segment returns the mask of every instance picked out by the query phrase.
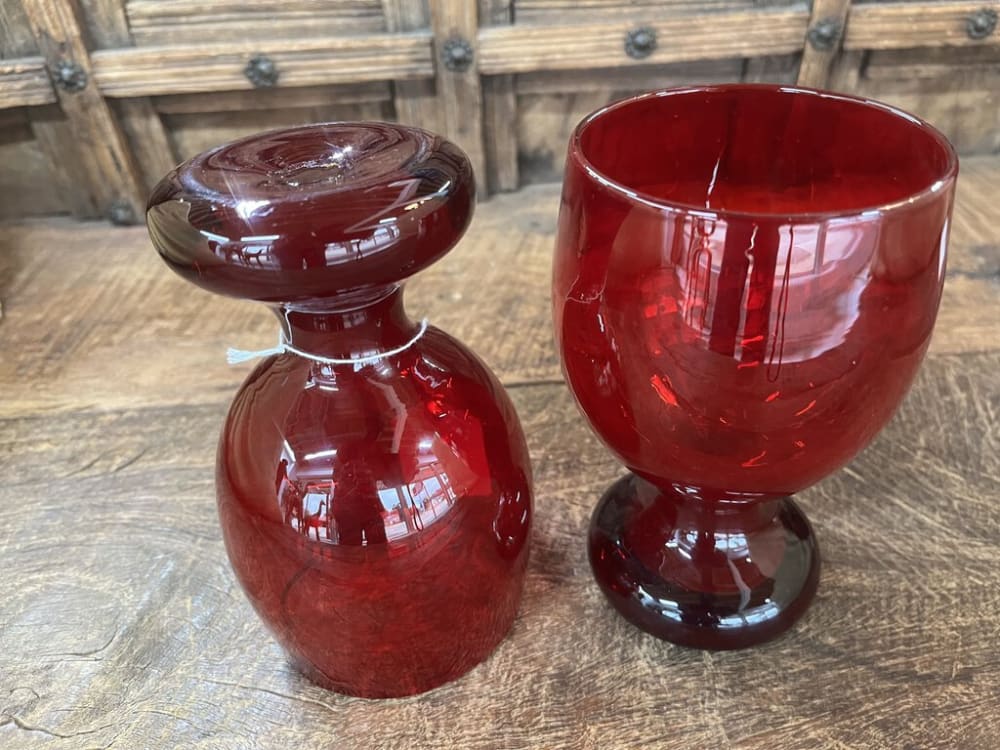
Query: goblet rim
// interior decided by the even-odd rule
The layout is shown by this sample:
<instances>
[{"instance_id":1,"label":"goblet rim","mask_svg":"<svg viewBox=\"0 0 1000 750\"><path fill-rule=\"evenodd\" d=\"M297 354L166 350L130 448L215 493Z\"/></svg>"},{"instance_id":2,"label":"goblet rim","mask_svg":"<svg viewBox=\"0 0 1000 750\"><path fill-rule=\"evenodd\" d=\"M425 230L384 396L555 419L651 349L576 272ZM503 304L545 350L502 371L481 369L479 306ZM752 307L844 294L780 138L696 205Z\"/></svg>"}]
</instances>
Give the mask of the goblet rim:
<instances>
[{"instance_id":1,"label":"goblet rim","mask_svg":"<svg viewBox=\"0 0 1000 750\"><path fill-rule=\"evenodd\" d=\"M741 83L681 86L650 90L612 102L592 112L580 121L571 135L568 158L583 170L596 185L631 202L665 212L695 216L711 220L728 220L778 219L797 224L866 220L918 206L933 199L952 187L959 173L959 158L953 145L941 131L918 116L879 100L797 85ZM817 96L882 110L889 115L904 120L923 131L944 151L947 161L941 175L928 186L901 199L870 206L822 211L785 212L713 208L667 199L627 186L596 167L586 155L581 141L584 133L591 124L613 112L649 99L697 93L730 92L737 90L777 92L785 94Z\"/></svg>"}]
</instances>

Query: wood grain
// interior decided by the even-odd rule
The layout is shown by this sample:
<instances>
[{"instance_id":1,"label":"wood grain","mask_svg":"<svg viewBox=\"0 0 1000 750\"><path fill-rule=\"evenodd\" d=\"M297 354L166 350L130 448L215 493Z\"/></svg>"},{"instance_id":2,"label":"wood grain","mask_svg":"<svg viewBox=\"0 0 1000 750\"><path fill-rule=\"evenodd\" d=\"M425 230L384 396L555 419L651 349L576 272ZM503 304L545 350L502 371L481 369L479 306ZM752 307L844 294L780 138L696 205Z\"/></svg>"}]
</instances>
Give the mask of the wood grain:
<instances>
[{"instance_id":1,"label":"wood grain","mask_svg":"<svg viewBox=\"0 0 1000 750\"><path fill-rule=\"evenodd\" d=\"M66 119L54 106L56 95L44 66L44 58L38 56L38 46L21 2L0 3L0 65L17 65L15 83L11 88L0 83L0 115L3 119L0 136L0 214L4 218L63 213L69 211L81 216L92 214L96 209L92 197L82 190L69 190L71 179L80 178L79 184L86 184L86 178L78 152L73 143L58 138ZM12 101L35 100L35 105L26 108L5 106L6 94L13 94ZM41 102L42 77L51 99L49 106ZM36 62L41 64L40 76L30 72ZM34 93L26 94L25 88Z\"/></svg>"},{"instance_id":2,"label":"wood grain","mask_svg":"<svg viewBox=\"0 0 1000 750\"><path fill-rule=\"evenodd\" d=\"M208 112L259 110L325 106L331 104L351 104L389 101L391 97L388 81L376 81L334 86L283 88L273 88L212 93L167 95L155 99L156 110L162 114L198 114Z\"/></svg>"},{"instance_id":3,"label":"wood grain","mask_svg":"<svg viewBox=\"0 0 1000 750\"><path fill-rule=\"evenodd\" d=\"M25 106L34 106L55 103L56 96L45 68L45 60L39 56L26 58L0 60L0 108L11 108Z\"/></svg>"},{"instance_id":4,"label":"wood grain","mask_svg":"<svg viewBox=\"0 0 1000 750\"><path fill-rule=\"evenodd\" d=\"M851 0L814 0L811 7L811 13L808 26L810 30L818 29L827 24L833 33L829 41L823 40L829 46L818 45L810 40L808 31L805 42L797 79L799 85L822 88L827 85L831 67L840 49L843 39L846 21L851 5Z\"/></svg>"},{"instance_id":5,"label":"wood grain","mask_svg":"<svg viewBox=\"0 0 1000 750\"><path fill-rule=\"evenodd\" d=\"M881 99L912 110L942 129L963 153L995 153L1000 147L1000 31L978 41L968 36L969 17L983 9L1000 10L1000 0L878 0L856 3L840 44L828 51L814 49L807 41L807 28L826 18L844 19L850 0L486 0L30 0L0 2L0 112L25 108L33 139L4 142L9 185L36 178L23 171L43 158L55 188L47 200L30 202L27 213L42 205L83 217L101 217L123 196L137 210L149 185L182 154L177 144L250 131L264 110L273 109L264 121L300 120L285 112L358 103L353 116L365 112L444 133L468 150L477 171L481 195L559 178L565 139L576 119L619 95L676 84L737 80L815 85ZM96 85L71 98L54 89L44 67L43 51L54 63L69 54L80 58ZM464 36L474 48L475 63L457 74L442 66L440 48L450 35ZM276 89L256 90L243 73L248 60L263 53L277 61L280 76ZM642 26L655 29L659 45L651 56L635 61L625 53L625 34ZM203 138L192 118L178 117L186 132L171 132L160 116L181 112L205 117ZM24 7L58 33L39 47ZM0 215L18 215L26 200L6 189ZM244 120L227 129L217 127L220 111L245 111Z\"/></svg>"},{"instance_id":6,"label":"wood grain","mask_svg":"<svg viewBox=\"0 0 1000 750\"><path fill-rule=\"evenodd\" d=\"M113 97L128 97L250 89L252 85L243 72L248 60L256 54L266 54L278 65L280 86L307 86L380 80L421 78L433 75L430 53L430 34L426 32L411 32L404 34L376 34L336 38L232 42L197 45L129 48L95 51L92 56L95 80L103 95Z\"/></svg>"},{"instance_id":7,"label":"wood grain","mask_svg":"<svg viewBox=\"0 0 1000 750\"><path fill-rule=\"evenodd\" d=\"M26 109L6 109L0 111L0 176L0 220L20 219L31 216L57 214L65 210L62 196L52 188L57 181L47 156L41 149L35 135Z\"/></svg>"},{"instance_id":8,"label":"wood grain","mask_svg":"<svg viewBox=\"0 0 1000 750\"><path fill-rule=\"evenodd\" d=\"M482 81L483 111L483 136L488 185L491 192L515 190L519 185L520 179L518 169L517 103L514 74L493 76L483 76ZM480 25L510 25L513 21L513 0L478 0Z\"/></svg>"},{"instance_id":9,"label":"wood grain","mask_svg":"<svg viewBox=\"0 0 1000 750\"><path fill-rule=\"evenodd\" d=\"M160 178L176 164L178 160L153 101L148 96L117 100L110 104L128 141L146 191L151 191ZM85 17L92 37L100 47L132 47L134 42L122 3L118 0L87 0Z\"/></svg>"},{"instance_id":10,"label":"wood grain","mask_svg":"<svg viewBox=\"0 0 1000 750\"><path fill-rule=\"evenodd\" d=\"M801 50L809 14L802 5L789 8L729 11L709 14L661 16L642 24L655 30L659 44L652 54L641 60L634 60L625 53L624 44L627 33L636 26L632 21L609 19L604 23L484 27L479 33L480 71L484 74L518 73L539 70L584 69L595 67L633 67L679 61L792 53Z\"/></svg>"},{"instance_id":11,"label":"wood grain","mask_svg":"<svg viewBox=\"0 0 1000 750\"><path fill-rule=\"evenodd\" d=\"M476 33L478 20L477 4L472 0L429 0L431 23L434 34L435 48L434 60L440 119L443 134L462 148L468 155L476 175L477 189L482 197L488 194L485 154L483 141L482 92L478 69L480 62ZM461 40L470 46L473 56L472 64L465 70L449 70L445 64L443 55L445 46L449 40Z\"/></svg>"},{"instance_id":12,"label":"wood grain","mask_svg":"<svg viewBox=\"0 0 1000 750\"><path fill-rule=\"evenodd\" d=\"M561 380L549 332L548 273L559 194L553 186L523 190L483 204L468 235L448 257L411 282L407 306L469 343L508 384L529 438L535 471L537 513L528 583L515 629L491 659L452 685L412 699L377 702L346 698L322 691L295 675L244 600L225 559L214 510L213 466L216 435L233 392L251 367L224 364L225 345L262 346L272 343L277 324L260 306L209 296L174 277L156 258L142 230L52 220L0 226L0 390L0 542L4 587L0 608L0 747L12 750L171 747L223 748L302 747L405 749L649 748L994 750L1000 731L1000 622L991 614L1000 608L1000 387L1000 246L997 242L999 158L965 160L955 213L946 293L932 349L915 387L887 431L851 465L800 496L821 538L825 565L818 601L790 635L751 651L711 654L675 648L643 635L612 613L591 581L582 538L596 496L623 471L586 428Z\"/></svg>"},{"instance_id":13,"label":"wood grain","mask_svg":"<svg viewBox=\"0 0 1000 750\"><path fill-rule=\"evenodd\" d=\"M332 3L313 0L253 0L249 2L234 0L170 0L119 0L116 4L125 6L130 27L138 45L147 46L245 40L252 39L268 41L281 38L326 37L333 35L366 34L384 30L385 24L379 0L338 0Z\"/></svg>"},{"instance_id":14,"label":"wood grain","mask_svg":"<svg viewBox=\"0 0 1000 750\"><path fill-rule=\"evenodd\" d=\"M1000 13L1000 1L988 0L984 2L932 2L866 3L854 5L849 19L843 43L844 49L881 49L948 46L988 46L1000 44L1000 34L995 32L983 39L972 39L967 32L968 18L984 7Z\"/></svg>"},{"instance_id":15,"label":"wood grain","mask_svg":"<svg viewBox=\"0 0 1000 750\"><path fill-rule=\"evenodd\" d=\"M86 77L86 84L81 90L72 92L56 87L56 93L60 107L72 126L73 138L61 138L64 149L73 151L73 161L79 163L84 181L74 187L90 199L85 203L73 203L79 216L108 216L116 205L122 204L135 220L143 215L145 204L145 192L140 171L121 127L107 103L97 90L93 81L94 71L73 0L24 0L24 9L49 72L52 76L58 65L69 62L77 65ZM52 153L57 149L54 138L48 152ZM47 135L52 138L57 134L51 130Z\"/></svg>"},{"instance_id":16,"label":"wood grain","mask_svg":"<svg viewBox=\"0 0 1000 750\"><path fill-rule=\"evenodd\" d=\"M257 108L250 104L247 109L239 111L227 110L215 112L209 107L199 113L165 115L164 119L171 134L172 142L179 159L186 159L217 145L264 130L283 128L319 122L354 120L391 120L391 103L388 99L346 103L340 103L334 98L328 98L325 103L302 106L288 106L280 108Z\"/></svg>"},{"instance_id":17,"label":"wood grain","mask_svg":"<svg viewBox=\"0 0 1000 750\"><path fill-rule=\"evenodd\" d=\"M393 80L392 85L396 121L438 132L442 128L435 83L427 78L417 80ZM386 30L392 32L426 29L430 27L430 13L426 0L415 2L411 0L382 0L382 5Z\"/></svg>"},{"instance_id":18,"label":"wood grain","mask_svg":"<svg viewBox=\"0 0 1000 750\"><path fill-rule=\"evenodd\" d=\"M619 20L623 18L639 21L648 20L651 16L698 12L715 12L733 9L742 9L768 5L791 5L795 0L780 0L776 2L766 2L750 0L515 0L518 21L534 24L559 24L568 22L587 22L599 18Z\"/></svg>"},{"instance_id":19,"label":"wood grain","mask_svg":"<svg viewBox=\"0 0 1000 750\"><path fill-rule=\"evenodd\" d=\"M878 50L865 53L864 74L855 80L854 89L859 94L886 101L927 119L945 132L961 153L991 153L1000 150L1000 47L967 47L913 50ZM961 62L951 66L943 64L954 54Z\"/></svg>"}]
</instances>

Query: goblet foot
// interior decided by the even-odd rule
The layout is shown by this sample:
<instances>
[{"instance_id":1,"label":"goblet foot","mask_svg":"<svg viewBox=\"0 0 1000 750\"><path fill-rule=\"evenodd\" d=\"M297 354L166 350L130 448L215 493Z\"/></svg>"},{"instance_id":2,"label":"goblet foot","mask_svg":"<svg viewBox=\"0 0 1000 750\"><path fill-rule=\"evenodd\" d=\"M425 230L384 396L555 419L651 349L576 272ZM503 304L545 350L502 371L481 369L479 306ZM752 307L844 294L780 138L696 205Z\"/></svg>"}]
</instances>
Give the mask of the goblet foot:
<instances>
[{"instance_id":1,"label":"goblet foot","mask_svg":"<svg viewBox=\"0 0 1000 750\"><path fill-rule=\"evenodd\" d=\"M751 501L705 501L683 488L666 490L631 474L615 482L602 497L592 517L589 534L589 558L595 578L610 602L631 623L655 636L686 647L710 649L738 649L760 644L784 632L806 611L816 591L819 575L818 545L806 516L790 498Z\"/></svg>"}]
</instances>

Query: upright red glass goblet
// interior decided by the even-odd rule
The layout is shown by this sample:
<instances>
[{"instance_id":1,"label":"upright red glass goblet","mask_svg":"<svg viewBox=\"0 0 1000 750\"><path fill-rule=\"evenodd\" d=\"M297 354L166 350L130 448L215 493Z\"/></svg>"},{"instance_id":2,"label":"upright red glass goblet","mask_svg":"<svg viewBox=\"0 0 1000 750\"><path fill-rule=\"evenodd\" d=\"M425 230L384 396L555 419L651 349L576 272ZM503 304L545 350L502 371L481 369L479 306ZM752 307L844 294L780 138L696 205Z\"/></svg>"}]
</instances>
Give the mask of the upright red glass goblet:
<instances>
[{"instance_id":1,"label":"upright red glass goblet","mask_svg":"<svg viewBox=\"0 0 1000 750\"><path fill-rule=\"evenodd\" d=\"M789 496L840 468L878 433L901 402L927 349L940 299L958 158L945 138L930 126L885 104L812 90L775 86L726 85L658 91L613 104L584 119L569 145L554 267L554 323L567 382L594 430L631 472L608 489L595 510L589 532L590 561L597 582L612 604L632 623L661 638L686 646L719 649L746 647L777 636L805 612L817 588L820 556L807 518Z\"/></svg>"},{"instance_id":2,"label":"upright red glass goblet","mask_svg":"<svg viewBox=\"0 0 1000 750\"><path fill-rule=\"evenodd\" d=\"M410 319L403 308L402 282L448 252L465 232L474 208L474 181L469 160L456 145L425 131L382 122L313 125L260 134L200 154L165 176L149 200L147 222L152 240L166 264L186 279L214 292L267 303L281 322L281 345L258 364L236 395L222 431L217 456L218 507L228 556L247 597L298 667L319 684L341 692L368 697L404 696L430 689L467 672L492 652L514 621L525 574L532 509L529 459L517 416L500 383L474 354L445 332Z\"/></svg>"}]
</instances>

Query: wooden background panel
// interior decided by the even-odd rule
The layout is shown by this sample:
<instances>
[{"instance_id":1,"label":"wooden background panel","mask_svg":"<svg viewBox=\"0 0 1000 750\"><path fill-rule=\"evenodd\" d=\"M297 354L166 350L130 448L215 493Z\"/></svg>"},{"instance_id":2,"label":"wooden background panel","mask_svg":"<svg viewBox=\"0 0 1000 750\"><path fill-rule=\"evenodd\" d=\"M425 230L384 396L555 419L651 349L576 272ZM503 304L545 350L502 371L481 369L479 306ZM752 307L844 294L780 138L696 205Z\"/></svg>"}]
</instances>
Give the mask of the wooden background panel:
<instances>
[{"instance_id":1,"label":"wooden background panel","mask_svg":"<svg viewBox=\"0 0 1000 750\"><path fill-rule=\"evenodd\" d=\"M392 105L389 99L364 102L316 104L309 106L287 106L275 109L249 109L225 111L207 111L165 114L163 118L177 161L185 160L205 150L234 139L261 131L317 122L340 120L385 120L393 118Z\"/></svg>"},{"instance_id":2,"label":"wooden background panel","mask_svg":"<svg viewBox=\"0 0 1000 750\"><path fill-rule=\"evenodd\" d=\"M0 217L9 218L38 215L65 213L75 208L85 210L90 202L86 196L75 196L67 189L73 177L81 177L80 163L62 138L68 134L64 116L53 106L0 110ZM0 60L12 61L31 58L43 64L37 43L20 0L0 3ZM42 75L49 80L43 66ZM51 101L56 101L53 90Z\"/></svg>"},{"instance_id":3,"label":"wooden background panel","mask_svg":"<svg viewBox=\"0 0 1000 750\"><path fill-rule=\"evenodd\" d=\"M11 0L0 3L0 59L16 58L39 54L38 46L20 0Z\"/></svg>"},{"instance_id":4,"label":"wooden background panel","mask_svg":"<svg viewBox=\"0 0 1000 750\"><path fill-rule=\"evenodd\" d=\"M659 16L666 12L671 13L732 10L742 8L792 4L798 0L769 0L765 2L758 0L514 0L513 5L515 20L519 23L546 24L561 24L592 20L602 17L619 20L626 18L640 22L647 18Z\"/></svg>"},{"instance_id":5,"label":"wooden background panel","mask_svg":"<svg viewBox=\"0 0 1000 750\"><path fill-rule=\"evenodd\" d=\"M423 79L433 76L430 33L414 31L406 34L379 34L339 38L275 40L267 44L257 44L251 41L194 46L141 47L95 51L92 56L95 81L106 97L130 97L241 90L254 88L244 72L248 61L258 54L265 54L274 61L282 86L312 86L398 79Z\"/></svg>"},{"instance_id":6,"label":"wooden background panel","mask_svg":"<svg viewBox=\"0 0 1000 750\"><path fill-rule=\"evenodd\" d=\"M621 18L606 19L600 22L554 25L528 24L488 27L480 30L478 37L480 71L486 74L517 73L552 70L581 70L596 67L644 67L657 64L773 54L790 54L801 50L807 28L808 12L802 4L792 6L698 14L663 15L644 24L655 32L658 43L647 57L637 61L628 55L625 48L627 36L635 27L632 22Z\"/></svg>"},{"instance_id":7,"label":"wooden background panel","mask_svg":"<svg viewBox=\"0 0 1000 750\"><path fill-rule=\"evenodd\" d=\"M53 174L52 165L36 139L26 111L19 109L0 110L0 219L14 219L23 217L61 213L66 211L65 203L59 191L52 188L58 181Z\"/></svg>"},{"instance_id":8,"label":"wooden background panel","mask_svg":"<svg viewBox=\"0 0 1000 750\"><path fill-rule=\"evenodd\" d=\"M182 94L157 97L154 102L157 111L161 114L195 114L203 112L244 111L328 106L389 101L391 97L390 83L381 81L333 86L297 87L292 89L270 88L241 91L217 92L209 94Z\"/></svg>"},{"instance_id":9,"label":"wooden background panel","mask_svg":"<svg viewBox=\"0 0 1000 750\"><path fill-rule=\"evenodd\" d=\"M386 24L380 0L338 0L334 2L318 2L314 0L253 0L246 2L231 0L114 0L123 2L133 36L138 45L156 45L198 42L241 41L248 39L269 40L279 38L322 37L341 34L359 34L386 30Z\"/></svg>"},{"instance_id":10,"label":"wooden background panel","mask_svg":"<svg viewBox=\"0 0 1000 750\"><path fill-rule=\"evenodd\" d=\"M787 55L773 55L745 59L741 81L751 83L795 84L802 56L801 51Z\"/></svg>"},{"instance_id":11,"label":"wooden background panel","mask_svg":"<svg viewBox=\"0 0 1000 750\"><path fill-rule=\"evenodd\" d=\"M871 52L866 59L862 75L858 78L857 93L886 101L924 118L942 130L962 153L995 153L1000 147L1000 47L981 47L958 50L891 50Z\"/></svg>"},{"instance_id":12,"label":"wooden background panel","mask_svg":"<svg viewBox=\"0 0 1000 750\"><path fill-rule=\"evenodd\" d=\"M44 64L44 59L36 56L11 59L0 59L0 97L3 109L25 106L35 106L56 103L56 96Z\"/></svg>"},{"instance_id":13,"label":"wooden background panel","mask_svg":"<svg viewBox=\"0 0 1000 750\"><path fill-rule=\"evenodd\" d=\"M928 2L872 2L860 4L849 13L842 46L847 50L891 49L896 48L985 46L996 45L1000 39L995 32L981 38L974 38L968 34L969 17L983 9L1000 12L999 0L986 0L969 2L944 0L932 0Z\"/></svg>"}]
</instances>

